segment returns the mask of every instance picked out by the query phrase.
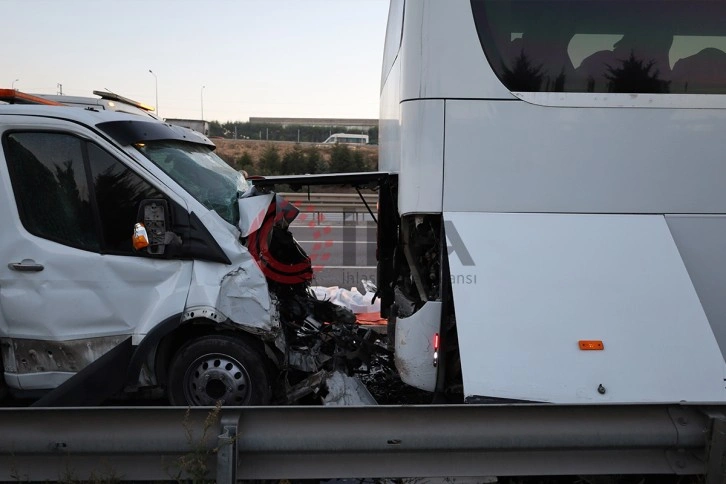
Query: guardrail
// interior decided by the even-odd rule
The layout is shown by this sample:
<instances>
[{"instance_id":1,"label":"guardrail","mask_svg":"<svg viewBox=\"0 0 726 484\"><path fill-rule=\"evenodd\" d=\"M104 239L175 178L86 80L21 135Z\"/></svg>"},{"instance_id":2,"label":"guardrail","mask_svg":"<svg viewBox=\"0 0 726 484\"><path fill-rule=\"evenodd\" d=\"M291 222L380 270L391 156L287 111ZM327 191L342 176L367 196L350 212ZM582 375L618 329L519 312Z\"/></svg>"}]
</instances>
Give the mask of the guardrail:
<instances>
[{"instance_id":1,"label":"guardrail","mask_svg":"<svg viewBox=\"0 0 726 484\"><path fill-rule=\"evenodd\" d=\"M292 203L298 204L302 207L308 206L313 207L332 205L349 205L363 207L365 210L365 206L358 194L342 193L316 193L296 192L279 193L284 198ZM371 207L375 207L378 200L378 195L365 193L363 197Z\"/></svg>"},{"instance_id":2,"label":"guardrail","mask_svg":"<svg viewBox=\"0 0 726 484\"><path fill-rule=\"evenodd\" d=\"M139 408L0 409L0 480L30 481L79 479L148 480L174 480L190 477L216 479L218 483L232 483L239 479L306 479L380 477L456 477L526 475L677 474L706 474L706 484L724 482L724 450L726 446L726 422L722 414L685 406L644 406L465 405L461 406L353 407L233 407L220 409L143 407Z\"/></svg>"},{"instance_id":3,"label":"guardrail","mask_svg":"<svg viewBox=\"0 0 726 484\"><path fill-rule=\"evenodd\" d=\"M328 213L340 213L344 214L344 222L346 214L352 214L354 222L358 222L358 214L369 214L368 210L358 194L322 193L293 192L279 193L284 198L295 205L303 213L315 213L317 223L322 223L323 219L321 214ZM363 197L370 208L375 215L378 199L378 195L365 193Z\"/></svg>"}]
</instances>

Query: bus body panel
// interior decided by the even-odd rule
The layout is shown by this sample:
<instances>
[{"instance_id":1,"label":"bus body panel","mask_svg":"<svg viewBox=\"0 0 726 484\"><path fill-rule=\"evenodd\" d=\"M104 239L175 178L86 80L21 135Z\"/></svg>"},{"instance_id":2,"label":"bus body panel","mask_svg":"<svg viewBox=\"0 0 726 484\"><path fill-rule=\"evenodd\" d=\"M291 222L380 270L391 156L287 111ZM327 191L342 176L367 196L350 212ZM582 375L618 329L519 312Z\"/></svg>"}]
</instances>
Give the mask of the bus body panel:
<instances>
[{"instance_id":1,"label":"bus body panel","mask_svg":"<svg viewBox=\"0 0 726 484\"><path fill-rule=\"evenodd\" d=\"M726 131L726 110L649 109L639 108L552 108L535 106L522 102L472 101L446 100L446 127L444 209L450 211L620 213L726 213L726 193L723 183L726 178L723 136Z\"/></svg>"},{"instance_id":2,"label":"bus body panel","mask_svg":"<svg viewBox=\"0 0 726 484\"><path fill-rule=\"evenodd\" d=\"M726 291L726 250L724 245L726 240L726 216L700 215L666 215L666 221L706 314L710 322L717 341L726 359L726 299L724 295Z\"/></svg>"},{"instance_id":3,"label":"bus body panel","mask_svg":"<svg viewBox=\"0 0 726 484\"><path fill-rule=\"evenodd\" d=\"M400 89L400 74L401 70L399 62L395 62L388 76L388 80L381 93L379 123L379 170L394 173L400 172L401 160L401 116Z\"/></svg>"},{"instance_id":4,"label":"bus body panel","mask_svg":"<svg viewBox=\"0 0 726 484\"><path fill-rule=\"evenodd\" d=\"M402 63L402 100L429 98L480 98L517 99L497 79L481 49L474 23L469 0L450 0L446 1L406 1L402 43L399 58Z\"/></svg>"},{"instance_id":5,"label":"bus body panel","mask_svg":"<svg viewBox=\"0 0 726 484\"><path fill-rule=\"evenodd\" d=\"M453 223L475 264L465 267L454 252L449 258L466 398L491 397L559 403L717 402L726 399L726 365L663 215L505 214L445 212L445 221ZM602 341L603 350L581 350L579 341Z\"/></svg>"},{"instance_id":6,"label":"bus body panel","mask_svg":"<svg viewBox=\"0 0 726 484\"><path fill-rule=\"evenodd\" d=\"M414 212L440 213L442 209L442 189L444 145L444 100L422 100L413 102L406 102L401 104L401 117L402 121L400 153L400 170L408 175L399 180L399 211L401 215Z\"/></svg>"}]
</instances>

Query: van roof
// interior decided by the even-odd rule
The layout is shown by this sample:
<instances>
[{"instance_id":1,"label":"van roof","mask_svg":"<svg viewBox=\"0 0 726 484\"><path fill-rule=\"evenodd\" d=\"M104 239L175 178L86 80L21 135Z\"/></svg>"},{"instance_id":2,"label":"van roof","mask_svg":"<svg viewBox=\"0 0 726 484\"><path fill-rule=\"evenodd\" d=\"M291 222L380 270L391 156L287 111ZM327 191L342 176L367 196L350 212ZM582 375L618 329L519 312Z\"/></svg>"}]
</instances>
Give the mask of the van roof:
<instances>
[{"instance_id":1,"label":"van roof","mask_svg":"<svg viewBox=\"0 0 726 484\"><path fill-rule=\"evenodd\" d=\"M154 117L142 116L119 111L112 111L89 107L82 109L77 107L50 105L22 105L16 104L4 105L0 104L0 124L5 116L21 116L63 119L100 130L116 139L120 144L127 144L146 139L166 139L183 141L206 145L214 149L214 144L205 136L195 131L166 123Z\"/></svg>"},{"instance_id":2,"label":"van roof","mask_svg":"<svg viewBox=\"0 0 726 484\"><path fill-rule=\"evenodd\" d=\"M22 104L31 105L35 104L50 105L59 105L77 107L86 107L104 110L116 111L145 116L158 120L160 119L157 115L153 113L153 107L144 104L122 96L112 92L100 91L92 91L97 97L68 96L64 95L36 94L26 93L13 89L0 89L0 100L10 104Z\"/></svg>"}]
</instances>

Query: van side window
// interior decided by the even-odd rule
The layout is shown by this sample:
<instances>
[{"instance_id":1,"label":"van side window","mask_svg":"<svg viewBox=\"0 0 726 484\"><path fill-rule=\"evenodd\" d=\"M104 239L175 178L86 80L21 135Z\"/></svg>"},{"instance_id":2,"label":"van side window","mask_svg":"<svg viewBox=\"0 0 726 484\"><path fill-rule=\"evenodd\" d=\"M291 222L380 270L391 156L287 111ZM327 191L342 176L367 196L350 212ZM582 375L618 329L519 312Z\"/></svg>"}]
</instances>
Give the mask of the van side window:
<instances>
[{"instance_id":1,"label":"van side window","mask_svg":"<svg viewBox=\"0 0 726 484\"><path fill-rule=\"evenodd\" d=\"M80 249L99 252L100 245L93 217L83 155L83 141L73 136L57 133L14 133L7 136L4 143L5 153L21 221L26 230L34 235Z\"/></svg>"},{"instance_id":2,"label":"van side window","mask_svg":"<svg viewBox=\"0 0 726 484\"><path fill-rule=\"evenodd\" d=\"M88 143L89 164L95 193L95 197L99 210L105 249L111 253L126 255L135 254L132 246L130 233L137 219L139 202L146 199L163 197L161 193L140 177L134 173L109 154L94 144Z\"/></svg>"}]
</instances>

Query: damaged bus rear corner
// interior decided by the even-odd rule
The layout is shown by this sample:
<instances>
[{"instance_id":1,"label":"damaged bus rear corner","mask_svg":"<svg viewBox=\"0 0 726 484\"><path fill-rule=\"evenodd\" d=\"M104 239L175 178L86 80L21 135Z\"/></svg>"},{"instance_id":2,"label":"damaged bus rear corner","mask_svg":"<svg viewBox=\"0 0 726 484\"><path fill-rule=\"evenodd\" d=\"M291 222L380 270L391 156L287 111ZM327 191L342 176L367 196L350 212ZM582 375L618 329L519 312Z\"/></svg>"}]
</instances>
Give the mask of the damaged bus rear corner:
<instances>
[{"instance_id":1,"label":"damaged bus rear corner","mask_svg":"<svg viewBox=\"0 0 726 484\"><path fill-rule=\"evenodd\" d=\"M455 228L443 220L444 103L440 100L422 100L400 103L390 87L397 70L395 65L382 94L380 127L381 132L380 168L398 175L390 177L389 185L379 190L378 280L381 293L381 313L389 322L389 345L393 348L396 367L403 382L419 389L436 393L436 401L456 403L463 401L461 377L451 280L447 254L457 249L466 260L466 247L461 244L447 245L447 236L452 243L456 240Z\"/></svg>"}]
</instances>

